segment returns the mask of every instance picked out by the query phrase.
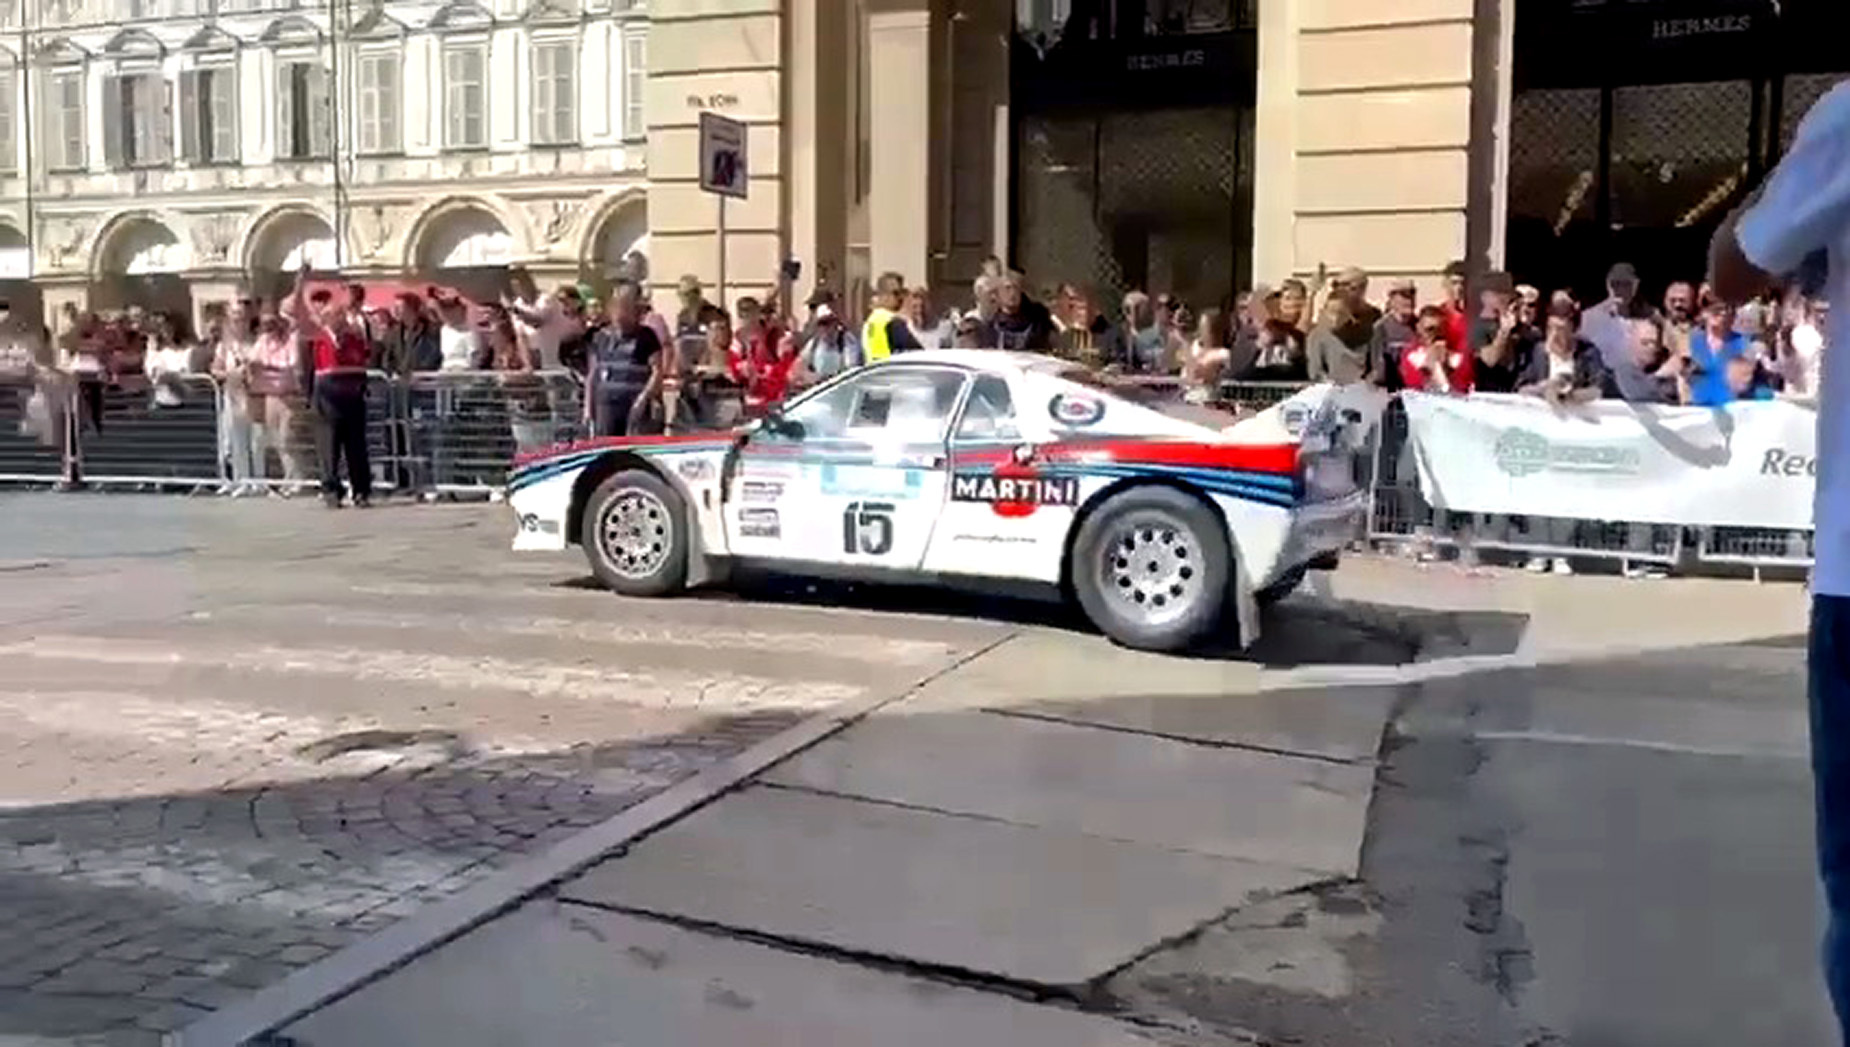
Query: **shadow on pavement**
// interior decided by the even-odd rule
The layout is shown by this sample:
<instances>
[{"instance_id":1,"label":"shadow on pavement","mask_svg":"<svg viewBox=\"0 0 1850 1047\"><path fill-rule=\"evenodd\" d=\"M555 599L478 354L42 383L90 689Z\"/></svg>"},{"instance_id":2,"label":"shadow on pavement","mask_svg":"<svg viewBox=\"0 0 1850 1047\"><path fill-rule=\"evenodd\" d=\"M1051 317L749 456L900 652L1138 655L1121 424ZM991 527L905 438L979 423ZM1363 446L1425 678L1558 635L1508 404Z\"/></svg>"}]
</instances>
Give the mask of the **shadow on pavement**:
<instances>
[{"instance_id":1,"label":"shadow on pavement","mask_svg":"<svg viewBox=\"0 0 1850 1047\"><path fill-rule=\"evenodd\" d=\"M1515 652L1529 620L1526 615L1497 611L1437 612L1425 608L1347 603L1298 595L1264 611L1264 626L1259 641L1245 651L1230 643L1170 657L1252 663L1269 669L1315 665L1398 665L1439 652L1452 653L1468 641L1471 655L1495 655ZM941 616L995 624L1036 626L1089 635L1099 633L1076 607L1050 599L981 594L933 586L837 582L752 574L725 588L696 590L679 598L715 602L746 602ZM596 591L605 588L594 577L582 576L554 583L555 588Z\"/></svg>"}]
</instances>

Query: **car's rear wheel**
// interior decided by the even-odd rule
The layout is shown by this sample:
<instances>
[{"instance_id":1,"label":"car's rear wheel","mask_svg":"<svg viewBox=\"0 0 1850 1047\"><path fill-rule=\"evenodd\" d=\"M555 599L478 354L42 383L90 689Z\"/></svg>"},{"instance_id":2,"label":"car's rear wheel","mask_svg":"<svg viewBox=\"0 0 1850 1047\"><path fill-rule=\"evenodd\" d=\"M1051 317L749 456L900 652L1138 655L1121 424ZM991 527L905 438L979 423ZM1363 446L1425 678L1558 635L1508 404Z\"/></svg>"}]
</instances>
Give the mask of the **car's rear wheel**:
<instances>
[{"instance_id":1,"label":"car's rear wheel","mask_svg":"<svg viewBox=\"0 0 1850 1047\"><path fill-rule=\"evenodd\" d=\"M1216 514L1198 498L1167 487L1140 487L1113 496L1084 520L1075 542L1071 574L1074 594L1092 622L1111 639L1130 648L1165 652L1185 650L1198 644L1221 626L1232 575L1232 556L1225 530Z\"/></svg>"},{"instance_id":2,"label":"car's rear wheel","mask_svg":"<svg viewBox=\"0 0 1850 1047\"><path fill-rule=\"evenodd\" d=\"M581 540L592 570L601 583L619 593L631 596L662 596L682 590L686 581L688 536L685 508L680 496L662 479L644 470L634 469L617 473L602 482L593 492L586 506Z\"/></svg>"}]
</instances>

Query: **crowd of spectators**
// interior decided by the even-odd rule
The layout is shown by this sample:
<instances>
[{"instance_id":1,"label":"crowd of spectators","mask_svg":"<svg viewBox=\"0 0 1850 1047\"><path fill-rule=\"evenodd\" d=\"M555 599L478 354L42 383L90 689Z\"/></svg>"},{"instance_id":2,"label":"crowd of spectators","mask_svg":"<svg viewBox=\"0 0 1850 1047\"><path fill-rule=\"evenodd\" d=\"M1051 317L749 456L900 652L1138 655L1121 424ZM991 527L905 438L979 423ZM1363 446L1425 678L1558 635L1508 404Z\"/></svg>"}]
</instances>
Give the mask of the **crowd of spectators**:
<instances>
[{"instance_id":1,"label":"crowd of spectators","mask_svg":"<svg viewBox=\"0 0 1850 1047\"><path fill-rule=\"evenodd\" d=\"M875 282L869 303L849 302L824 287L790 309L784 284L721 306L693 276L681 278L670 310L655 310L640 287L619 282L599 301L587 287L567 284L543 294L526 272L515 270L500 301L474 301L439 287L380 289L302 278L287 294L208 309L196 337L185 317L132 308L100 315L66 308L53 335L0 338L0 375L33 370L41 376L27 421L52 435L60 402L78 405L69 425L100 433L110 424L105 406L128 391L155 412L204 394L220 396L221 452L231 495L290 489L308 481L331 458L365 455L353 432L355 407L335 433L332 405L315 400L316 338L342 350L341 367L404 378L489 372L504 403L498 424L521 450L557 439L560 404L570 399L568 425L601 435L652 432L671 426L726 425L844 370L909 350L959 346L1042 352L1108 372L1172 378L1190 401L1216 401L1229 383L1367 382L1392 390L1527 394L1564 402L1606 398L1640 403L1714 406L1741 399L1810 398L1817 388L1825 303L1791 296L1734 309L1690 282L1670 281L1656 302L1644 299L1639 273L1621 263L1607 273L1605 299L1588 304L1489 272L1468 287L1463 263L1447 267L1438 301L1423 302L1413 281L1395 280L1376 304L1367 273L1355 268L1255 289L1196 310L1169 294L1131 290L1112 308L1083 286L1062 283L1033 292L1024 277L991 258L970 289L967 309L939 308L931 291L890 272ZM539 377L575 375L566 398Z\"/></svg>"}]
</instances>

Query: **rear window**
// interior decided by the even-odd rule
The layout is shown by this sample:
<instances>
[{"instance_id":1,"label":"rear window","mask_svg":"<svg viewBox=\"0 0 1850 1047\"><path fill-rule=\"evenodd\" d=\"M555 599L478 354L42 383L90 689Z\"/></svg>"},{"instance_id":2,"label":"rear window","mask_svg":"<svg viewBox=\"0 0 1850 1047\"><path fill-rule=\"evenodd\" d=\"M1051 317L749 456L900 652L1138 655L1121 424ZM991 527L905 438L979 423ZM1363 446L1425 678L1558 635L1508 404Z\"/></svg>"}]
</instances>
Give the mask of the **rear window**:
<instances>
[{"instance_id":1,"label":"rear window","mask_svg":"<svg viewBox=\"0 0 1850 1047\"><path fill-rule=\"evenodd\" d=\"M1151 380L1141 380L1105 374L1081 366L1056 370L1055 377L1103 392L1122 400L1175 419L1216 429L1232 424L1237 419L1234 413L1221 408L1189 403L1183 398L1184 388L1179 378L1167 377Z\"/></svg>"}]
</instances>

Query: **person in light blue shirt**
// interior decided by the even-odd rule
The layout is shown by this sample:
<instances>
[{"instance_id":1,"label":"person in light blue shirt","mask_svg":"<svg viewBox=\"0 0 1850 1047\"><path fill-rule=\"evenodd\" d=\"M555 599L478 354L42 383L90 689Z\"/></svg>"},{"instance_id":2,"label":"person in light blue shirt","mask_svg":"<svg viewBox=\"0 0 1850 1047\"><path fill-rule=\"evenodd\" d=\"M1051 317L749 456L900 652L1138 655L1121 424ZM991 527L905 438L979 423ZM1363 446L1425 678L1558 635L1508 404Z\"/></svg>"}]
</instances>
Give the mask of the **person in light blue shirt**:
<instances>
[{"instance_id":1,"label":"person in light blue shirt","mask_svg":"<svg viewBox=\"0 0 1850 1047\"><path fill-rule=\"evenodd\" d=\"M1808 688L1818 867L1828 912L1823 955L1825 979L1838 1019L1840 1042L1850 1039L1850 902L1850 367L1832 366L1840 314L1832 319L1819 395L1815 493L1815 557L1811 581L1812 607L1808 655ZM1829 299L1850 301L1850 82L1826 92L1803 119L1785 156L1738 213L1721 222L1710 249L1710 280L1717 295L1731 302L1748 302L1773 287L1796 286L1803 292L1822 284Z\"/></svg>"}]
</instances>

